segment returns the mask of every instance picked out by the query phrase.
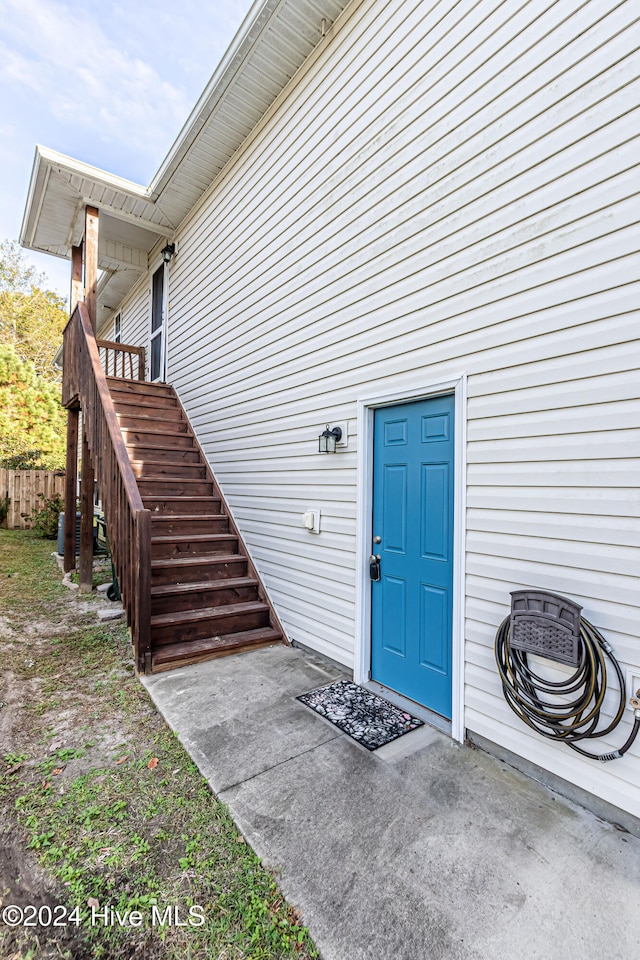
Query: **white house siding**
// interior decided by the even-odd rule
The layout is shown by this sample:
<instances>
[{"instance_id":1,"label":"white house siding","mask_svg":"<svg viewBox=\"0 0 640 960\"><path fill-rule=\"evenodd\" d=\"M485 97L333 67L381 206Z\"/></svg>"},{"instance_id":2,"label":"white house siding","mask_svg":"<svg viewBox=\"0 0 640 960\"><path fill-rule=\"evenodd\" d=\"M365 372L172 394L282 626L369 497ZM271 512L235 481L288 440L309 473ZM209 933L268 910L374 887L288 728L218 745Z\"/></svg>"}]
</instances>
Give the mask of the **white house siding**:
<instances>
[{"instance_id":1,"label":"white house siding","mask_svg":"<svg viewBox=\"0 0 640 960\"><path fill-rule=\"evenodd\" d=\"M492 657L495 629L508 610L510 589L534 585L574 597L611 642L624 666L640 667L638 592L640 505L637 489L640 427L637 226L640 131L637 3L470 0L355 1L282 95L178 234L178 253L171 266L169 370L290 636L348 664L353 662L355 626L356 398L468 373L468 442L466 564L466 725L475 731L632 813L640 814L640 749L605 767L531 734L507 708ZM350 421L349 448L335 456L317 455L317 437L327 421ZM301 527L301 513L311 506L322 509L322 534L314 537ZM601 749L620 744L630 728L630 712L622 725Z\"/></svg>"},{"instance_id":2,"label":"white house siding","mask_svg":"<svg viewBox=\"0 0 640 960\"><path fill-rule=\"evenodd\" d=\"M121 343L132 345L144 345L148 352L149 317L150 301L150 280L148 276L143 276L117 310L121 313ZM113 332L113 320L109 324Z\"/></svg>"}]
</instances>

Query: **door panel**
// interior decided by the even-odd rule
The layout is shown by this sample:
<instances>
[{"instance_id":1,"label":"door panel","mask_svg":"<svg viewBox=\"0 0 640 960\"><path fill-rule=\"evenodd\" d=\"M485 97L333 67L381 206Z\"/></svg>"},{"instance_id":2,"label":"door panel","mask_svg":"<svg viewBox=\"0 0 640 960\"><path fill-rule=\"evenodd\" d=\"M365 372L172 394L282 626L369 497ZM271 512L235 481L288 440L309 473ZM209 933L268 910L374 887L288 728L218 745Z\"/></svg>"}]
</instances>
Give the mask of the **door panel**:
<instances>
[{"instance_id":1,"label":"door panel","mask_svg":"<svg viewBox=\"0 0 640 960\"><path fill-rule=\"evenodd\" d=\"M452 697L451 654L453 559L454 396L443 396L376 410L374 428L373 513L373 535L380 538L379 544L372 544L372 553L380 555L381 579L372 583L372 678L450 719Z\"/></svg>"},{"instance_id":2,"label":"door panel","mask_svg":"<svg viewBox=\"0 0 640 960\"><path fill-rule=\"evenodd\" d=\"M407 511L407 464L392 464L384 467L383 490L383 510L386 519L384 533L384 541L385 549L400 554L406 554Z\"/></svg>"},{"instance_id":3,"label":"door panel","mask_svg":"<svg viewBox=\"0 0 640 960\"><path fill-rule=\"evenodd\" d=\"M384 576L382 608L383 641L385 645L384 649L392 652L402 657L406 656L406 581L397 577Z\"/></svg>"}]
</instances>

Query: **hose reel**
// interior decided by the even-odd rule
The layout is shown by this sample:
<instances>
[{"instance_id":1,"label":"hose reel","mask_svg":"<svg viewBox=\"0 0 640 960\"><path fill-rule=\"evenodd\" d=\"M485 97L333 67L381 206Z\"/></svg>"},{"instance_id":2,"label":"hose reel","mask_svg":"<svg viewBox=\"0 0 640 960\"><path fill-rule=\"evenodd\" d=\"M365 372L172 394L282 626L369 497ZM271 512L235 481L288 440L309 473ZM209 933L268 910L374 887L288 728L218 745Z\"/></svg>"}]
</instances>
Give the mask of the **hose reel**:
<instances>
[{"instance_id":1,"label":"hose reel","mask_svg":"<svg viewBox=\"0 0 640 960\"><path fill-rule=\"evenodd\" d=\"M634 711L634 723L627 741L617 751L601 754L593 753L578 745L579 741L607 736L621 721L625 708L625 683L623 673L610 645L595 627L580 615L582 608L573 601L555 594L536 590L512 591L511 613L503 620L496 634L495 654L505 697L510 707L523 722L546 738L565 743L581 755L604 762L620 758L629 750L640 730L640 690L631 698L630 705ZM607 688L608 664L614 670L619 691L618 707L612 720L607 724L601 712ZM573 668L571 674L565 678L552 680L539 674L540 668L529 660L532 654Z\"/></svg>"}]
</instances>

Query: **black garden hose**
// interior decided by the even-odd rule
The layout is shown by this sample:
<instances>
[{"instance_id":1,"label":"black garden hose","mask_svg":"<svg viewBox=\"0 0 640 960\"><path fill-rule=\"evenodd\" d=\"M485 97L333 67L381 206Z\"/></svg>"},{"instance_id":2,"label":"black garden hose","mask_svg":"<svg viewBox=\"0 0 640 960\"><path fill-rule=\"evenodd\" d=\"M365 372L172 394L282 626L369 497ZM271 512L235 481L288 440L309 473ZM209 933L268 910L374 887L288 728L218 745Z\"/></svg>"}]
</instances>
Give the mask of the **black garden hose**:
<instances>
[{"instance_id":1,"label":"black garden hose","mask_svg":"<svg viewBox=\"0 0 640 960\"><path fill-rule=\"evenodd\" d=\"M632 745L640 729L640 709L634 709L635 720L630 734L623 746L615 751L600 755L592 753L577 745L579 740L606 736L616 727L622 718L625 707L625 683L621 668L614 655L611 647L594 626L580 617L579 663L572 675L556 683L540 676L529 663L528 654L510 645L510 619L508 615L498 629L495 642L495 655L503 686L504 695L510 707L527 725L545 737L562 742L584 756L604 762L622 757ZM607 688L607 659L618 677L619 705L613 720L599 729L601 710Z\"/></svg>"}]
</instances>

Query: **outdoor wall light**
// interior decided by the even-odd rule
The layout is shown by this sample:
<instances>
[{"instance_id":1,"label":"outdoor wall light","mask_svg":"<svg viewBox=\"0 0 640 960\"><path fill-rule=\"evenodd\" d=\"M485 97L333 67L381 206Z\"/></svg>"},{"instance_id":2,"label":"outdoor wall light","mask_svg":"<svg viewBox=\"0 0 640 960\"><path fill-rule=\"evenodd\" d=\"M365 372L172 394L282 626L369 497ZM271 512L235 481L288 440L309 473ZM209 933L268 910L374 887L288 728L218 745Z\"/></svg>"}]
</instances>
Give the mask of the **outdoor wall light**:
<instances>
[{"instance_id":1,"label":"outdoor wall light","mask_svg":"<svg viewBox=\"0 0 640 960\"><path fill-rule=\"evenodd\" d=\"M175 252L175 243L169 243L162 249L161 253L164 263L168 264L171 260Z\"/></svg>"},{"instance_id":2,"label":"outdoor wall light","mask_svg":"<svg viewBox=\"0 0 640 960\"><path fill-rule=\"evenodd\" d=\"M328 423L325 430L319 437L319 453L335 453L337 443L342 439L342 429L337 426L332 429L331 430Z\"/></svg>"}]
</instances>

